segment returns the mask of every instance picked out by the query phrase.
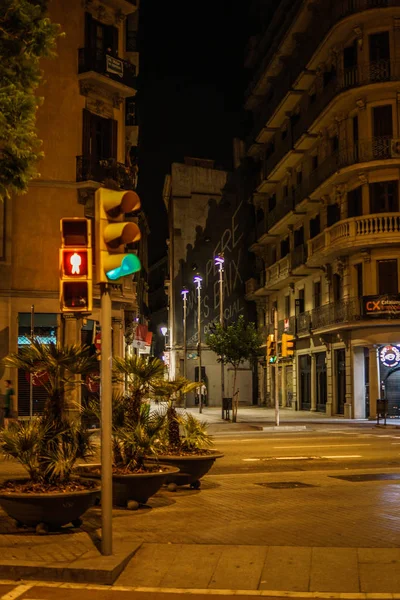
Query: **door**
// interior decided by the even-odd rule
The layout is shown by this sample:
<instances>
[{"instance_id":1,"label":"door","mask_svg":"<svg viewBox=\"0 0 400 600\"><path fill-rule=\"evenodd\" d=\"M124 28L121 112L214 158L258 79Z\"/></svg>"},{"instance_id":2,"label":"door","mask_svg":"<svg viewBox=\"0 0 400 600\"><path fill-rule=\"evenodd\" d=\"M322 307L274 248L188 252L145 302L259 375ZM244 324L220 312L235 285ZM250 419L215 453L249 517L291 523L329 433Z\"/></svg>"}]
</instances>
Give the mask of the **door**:
<instances>
[{"instance_id":1,"label":"door","mask_svg":"<svg viewBox=\"0 0 400 600\"><path fill-rule=\"evenodd\" d=\"M326 412L327 394L327 378L326 359L326 355L325 351L320 353L317 353L315 358L316 362L316 407L318 412Z\"/></svg>"},{"instance_id":2,"label":"door","mask_svg":"<svg viewBox=\"0 0 400 600\"><path fill-rule=\"evenodd\" d=\"M386 397L388 401L388 416L400 418L400 369L392 373L386 380L385 387L385 391Z\"/></svg>"},{"instance_id":3,"label":"door","mask_svg":"<svg viewBox=\"0 0 400 600\"><path fill-rule=\"evenodd\" d=\"M106 53L115 57L118 56L118 29L111 25L107 25L94 19L90 13L85 13L85 49L89 54L93 63L93 68L97 71L105 71L106 64L105 59Z\"/></svg>"},{"instance_id":4,"label":"door","mask_svg":"<svg viewBox=\"0 0 400 600\"><path fill-rule=\"evenodd\" d=\"M378 293L381 295L391 294L396 295L398 294L398 265L396 259L390 259L388 260L383 260L377 261L378 273Z\"/></svg>"},{"instance_id":5,"label":"door","mask_svg":"<svg viewBox=\"0 0 400 600\"><path fill-rule=\"evenodd\" d=\"M381 106L373 107L372 111L373 145L373 158L390 158L390 140L393 136L392 105L383 105Z\"/></svg>"},{"instance_id":6,"label":"door","mask_svg":"<svg viewBox=\"0 0 400 600\"><path fill-rule=\"evenodd\" d=\"M299 410L311 410L311 355L300 355L299 358L299 402Z\"/></svg>"},{"instance_id":7,"label":"door","mask_svg":"<svg viewBox=\"0 0 400 600\"><path fill-rule=\"evenodd\" d=\"M343 55L343 69L344 87L351 87L357 84L358 80L357 55L357 44L355 40L350 46L344 48Z\"/></svg>"},{"instance_id":8,"label":"door","mask_svg":"<svg viewBox=\"0 0 400 600\"><path fill-rule=\"evenodd\" d=\"M369 35L369 48L370 70L370 78L371 82L386 81L390 80L390 45L389 32L385 31Z\"/></svg>"},{"instance_id":9,"label":"door","mask_svg":"<svg viewBox=\"0 0 400 600\"><path fill-rule=\"evenodd\" d=\"M336 392L337 414L344 414L345 395L346 389L346 374L345 353L344 349L335 350L336 383Z\"/></svg>"},{"instance_id":10,"label":"door","mask_svg":"<svg viewBox=\"0 0 400 600\"><path fill-rule=\"evenodd\" d=\"M107 176L113 178L112 170L117 157L117 121L104 118L89 111L84 108L83 115L83 137L82 146L83 160L86 170L90 170L90 173L96 181Z\"/></svg>"}]
</instances>

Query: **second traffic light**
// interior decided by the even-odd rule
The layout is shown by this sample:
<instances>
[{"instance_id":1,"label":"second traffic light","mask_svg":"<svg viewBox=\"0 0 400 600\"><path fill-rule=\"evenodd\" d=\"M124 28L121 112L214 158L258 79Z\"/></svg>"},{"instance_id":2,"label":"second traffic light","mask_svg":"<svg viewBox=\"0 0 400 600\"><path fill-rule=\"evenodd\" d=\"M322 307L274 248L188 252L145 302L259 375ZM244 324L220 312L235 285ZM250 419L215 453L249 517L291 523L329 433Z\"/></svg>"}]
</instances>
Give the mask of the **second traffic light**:
<instances>
[{"instance_id":1,"label":"second traffic light","mask_svg":"<svg viewBox=\"0 0 400 600\"><path fill-rule=\"evenodd\" d=\"M113 282L127 275L133 274L141 269L140 259L134 253L125 253L125 246L139 240L141 236L138 225L133 222L123 222L124 215L140 209L140 200L135 191L117 191L105 188L101 188L96 191L95 197L96 203L95 209L96 229L96 236L95 240L97 283Z\"/></svg>"},{"instance_id":2,"label":"second traffic light","mask_svg":"<svg viewBox=\"0 0 400 600\"><path fill-rule=\"evenodd\" d=\"M294 351L295 345L294 336L290 334L283 333L282 336L282 356L285 357L291 357L294 355Z\"/></svg>"},{"instance_id":3,"label":"second traffic light","mask_svg":"<svg viewBox=\"0 0 400 600\"><path fill-rule=\"evenodd\" d=\"M272 363L276 361L276 343L275 339L274 334L269 334L267 340L267 350L266 354L267 358L267 361Z\"/></svg>"}]
</instances>

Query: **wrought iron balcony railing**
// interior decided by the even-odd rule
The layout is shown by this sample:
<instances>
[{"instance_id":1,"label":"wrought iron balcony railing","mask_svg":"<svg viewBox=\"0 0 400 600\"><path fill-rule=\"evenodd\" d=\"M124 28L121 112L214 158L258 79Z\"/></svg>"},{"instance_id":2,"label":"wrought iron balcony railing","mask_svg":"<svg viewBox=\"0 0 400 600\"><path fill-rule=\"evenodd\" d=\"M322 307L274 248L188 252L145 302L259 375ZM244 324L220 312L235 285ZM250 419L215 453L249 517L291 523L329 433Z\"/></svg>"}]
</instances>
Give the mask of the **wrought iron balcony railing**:
<instances>
[{"instance_id":1,"label":"wrought iron balcony railing","mask_svg":"<svg viewBox=\"0 0 400 600\"><path fill-rule=\"evenodd\" d=\"M76 156L76 181L79 182L92 180L101 183L108 179L112 179L118 184L121 189L132 190L136 189L136 179L137 175L135 169L118 162L114 159L109 158L95 161L90 157L80 156Z\"/></svg>"},{"instance_id":2,"label":"wrought iron balcony railing","mask_svg":"<svg viewBox=\"0 0 400 600\"><path fill-rule=\"evenodd\" d=\"M127 61L96 49L88 48L80 48L78 52L78 74L93 71L133 89L137 87L136 78L136 66Z\"/></svg>"},{"instance_id":3,"label":"wrought iron balcony railing","mask_svg":"<svg viewBox=\"0 0 400 600\"><path fill-rule=\"evenodd\" d=\"M292 85L311 59L314 53L332 27L341 20L352 14L373 9L400 6L400 0L330 0L313 5L314 14L311 22L307 29L307 33L297 34L298 44L294 52L287 60L281 71L275 79L271 88L271 93L261 108L258 116L255 121L251 134L247 140L249 146L259 132L266 124L287 93L292 90ZM254 82L259 81L272 57L267 53L255 73L247 93L250 94L254 88Z\"/></svg>"},{"instance_id":4,"label":"wrought iron balcony railing","mask_svg":"<svg viewBox=\"0 0 400 600\"><path fill-rule=\"evenodd\" d=\"M315 330L323 328L331 325L356 321L361 319L361 300L357 297L351 297L332 303L326 304L312 310L312 329Z\"/></svg>"},{"instance_id":5,"label":"wrought iron balcony railing","mask_svg":"<svg viewBox=\"0 0 400 600\"><path fill-rule=\"evenodd\" d=\"M311 328L311 314L310 310L305 312L301 313L296 317L296 333L299 334L309 333Z\"/></svg>"},{"instance_id":6,"label":"wrought iron balcony railing","mask_svg":"<svg viewBox=\"0 0 400 600\"><path fill-rule=\"evenodd\" d=\"M295 328L296 322L295 324L296 319L294 315L288 318L281 320L278 321L278 339L281 339L283 333L286 333L294 335L295 333Z\"/></svg>"}]
</instances>

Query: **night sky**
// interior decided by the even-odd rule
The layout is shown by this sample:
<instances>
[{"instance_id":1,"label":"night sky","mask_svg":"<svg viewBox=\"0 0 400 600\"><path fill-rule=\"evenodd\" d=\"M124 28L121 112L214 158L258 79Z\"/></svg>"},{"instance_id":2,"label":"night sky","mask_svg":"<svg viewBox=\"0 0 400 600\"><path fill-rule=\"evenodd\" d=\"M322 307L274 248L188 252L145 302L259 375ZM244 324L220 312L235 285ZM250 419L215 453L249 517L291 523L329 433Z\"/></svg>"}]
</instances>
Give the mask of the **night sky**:
<instances>
[{"instance_id":1,"label":"night sky","mask_svg":"<svg viewBox=\"0 0 400 600\"><path fill-rule=\"evenodd\" d=\"M163 182L172 162L181 162L185 156L215 159L217 164L229 169L232 167L232 138L241 132L243 98L247 75L244 68L244 50L248 37L247 17L243 3L236 3L231 0L204 0L198 3L179 0L165 2L143 0L140 7L139 49L140 53L140 71L138 101L140 132L138 192L152 232L149 244L149 259L151 263L165 255L167 232L166 212L162 200Z\"/></svg>"}]
</instances>

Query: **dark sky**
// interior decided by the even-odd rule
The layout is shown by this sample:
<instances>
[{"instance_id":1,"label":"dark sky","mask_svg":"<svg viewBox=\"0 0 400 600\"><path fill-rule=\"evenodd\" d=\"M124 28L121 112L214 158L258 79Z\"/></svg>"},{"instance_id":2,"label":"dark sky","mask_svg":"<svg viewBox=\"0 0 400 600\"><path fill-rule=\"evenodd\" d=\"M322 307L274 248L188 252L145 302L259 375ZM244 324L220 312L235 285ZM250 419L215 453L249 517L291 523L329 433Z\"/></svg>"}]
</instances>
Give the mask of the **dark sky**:
<instances>
[{"instance_id":1,"label":"dark sky","mask_svg":"<svg viewBox=\"0 0 400 600\"><path fill-rule=\"evenodd\" d=\"M162 201L162 190L165 175L170 171L171 162L182 161L185 155L215 159L218 164L231 169L232 151L232 138L240 132L241 112L246 75L243 67L244 49L248 36L245 3L228 0L204 0L200 2L191 2L187 0L174 0L167 2L156 0L142 0L140 8L140 79L138 96L140 133L139 162L140 169L138 191L152 231L149 246L150 261L156 260L165 254L165 240L167 236L166 214Z\"/></svg>"}]
</instances>

